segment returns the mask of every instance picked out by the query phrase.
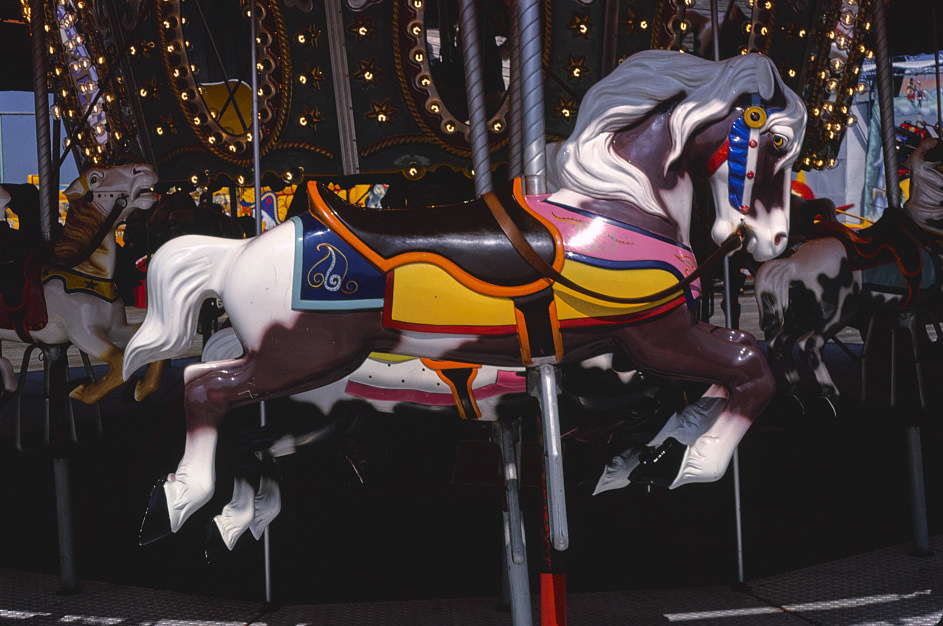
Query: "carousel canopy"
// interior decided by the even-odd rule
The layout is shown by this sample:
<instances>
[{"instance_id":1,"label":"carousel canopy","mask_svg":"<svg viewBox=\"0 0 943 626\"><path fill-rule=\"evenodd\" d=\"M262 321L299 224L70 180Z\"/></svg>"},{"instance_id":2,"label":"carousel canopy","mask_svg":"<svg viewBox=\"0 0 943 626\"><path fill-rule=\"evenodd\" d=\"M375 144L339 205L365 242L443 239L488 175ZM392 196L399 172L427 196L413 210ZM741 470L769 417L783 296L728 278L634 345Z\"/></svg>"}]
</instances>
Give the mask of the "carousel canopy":
<instances>
[{"instance_id":1,"label":"carousel canopy","mask_svg":"<svg viewBox=\"0 0 943 626\"><path fill-rule=\"evenodd\" d=\"M263 183L273 186L304 177L377 179L392 176L417 179L443 166L469 175L472 169L458 0L257 0L256 63ZM114 2L106 0L45 0L44 7L49 83L70 136L70 146L80 163L113 162L127 152L138 153L158 167L162 179L216 187L251 180L253 163L251 42L248 3L225 0L167 0L159 2ZM810 114L806 142L797 166L805 169L826 168L832 163L850 119L847 108L863 77L859 68L872 56L874 33L869 0L719 0L720 57L759 51L772 56L787 83L805 98ZM547 141L567 137L586 90L627 56L647 48L673 48L710 58L714 56L709 0L549 0L542 2L544 97ZM508 98L515 29L511 3L506 0L483 0L477 4L491 163L505 164L511 127ZM930 3L896 1L888 3L889 42L892 55L933 50ZM3 0L0 6L0 42L9 49L8 60L30 54L24 2ZM7 62L2 88L32 90L29 62Z\"/></svg>"}]
</instances>

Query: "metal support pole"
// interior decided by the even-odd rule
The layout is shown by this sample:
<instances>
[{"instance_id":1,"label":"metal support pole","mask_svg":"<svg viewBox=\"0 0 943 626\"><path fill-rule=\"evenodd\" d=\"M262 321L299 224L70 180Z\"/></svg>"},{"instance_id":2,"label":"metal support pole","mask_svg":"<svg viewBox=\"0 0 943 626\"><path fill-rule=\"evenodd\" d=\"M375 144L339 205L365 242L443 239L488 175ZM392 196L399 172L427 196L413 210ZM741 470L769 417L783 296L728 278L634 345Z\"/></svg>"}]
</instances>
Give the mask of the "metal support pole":
<instances>
[{"instance_id":1,"label":"metal support pole","mask_svg":"<svg viewBox=\"0 0 943 626\"><path fill-rule=\"evenodd\" d=\"M568 527L565 496L562 456L562 448L557 399L556 369L552 364L543 364L538 366L537 371L539 378L539 399L544 442L544 450L546 474L547 502L549 519L549 528L553 547L560 552L568 549Z\"/></svg>"},{"instance_id":2,"label":"metal support pole","mask_svg":"<svg viewBox=\"0 0 943 626\"><path fill-rule=\"evenodd\" d=\"M45 46L45 3L41 0L30 0L34 98L40 205L40 222L44 241L48 243L53 239L53 225L58 219L58 212L54 197L52 164L50 139L49 100L47 81L47 60ZM53 460L60 562L61 593L73 593L77 591L77 579L72 528L72 515L70 481L68 459L59 454ZM45 371L49 390L46 400L46 409L51 421L61 427L65 421L66 402L67 356L61 346L52 346L47 354L49 358Z\"/></svg>"},{"instance_id":3,"label":"metal support pole","mask_svg":"<svg viewBox=\"0 0 943 626\"><path fill-rule=\"evenodd\" d=\"M525 193L530 195L546 193L546 149L542 65L542 30L540 20L540 6L536 0L529 0L520 3L520 20L523 120L524 145L523 152Z\"/></svg>"},{"instance_id":4,"label":"metal support pole","mask_svg":"<svg viewBox=\"0 0 943 626\"><path fill-rule=\"evenodd\" d=\"M492 190L492 179L490 166L486 106L484 94L483 73L480 41L475 0L461 0L460 9L460 29L463 52L470 131L470 140L472 152L472 164L474 169L476 195L480 196Z\"/></svg>"},{"instance_id":5,"label":"metal support pole","mask_svg":"<svg viewBox=\"0 0 943 626\"><path fill-rule=\"evenodd\" d=\"M883 0L876 0L871 3L873 10L873 19L875 30L875 45L874 50L880 114L882 147L883 151L887 205L889 209L901 209L901 193L899 182L895 129L893 98L893 78L891 62L888 49L885 9Z\"/></svg>"},{"instance_id":6,"label":"metal support pole","mask_svg":"<svg viewBox=\"0 0 943 626\"><path fill-rule=\"evenodd\" d=\"M520 36L511 36L511 43L509 102L508 128L509 135L508 158L508 175L511 180L523 176L523 141L522 102L521 53ZM520 33L520 15L516 6L511 12L512 27L511 33Z\"/></svg>"},{"instance_id":7,"label":"metal support pole","mask_svg":"<svg viewBox=\"0 0 943 626\"><path fill-rule=\"evenodd\" d=\"M912 554L916 556L927 556L932 554L929 545L929 535L927 509L922 458L922 452L919 425L910 425L905 428L905 443L907 451L907 465L909 481L909 491L912 513L913 548Z\"/></svg>"},{"instance_id":8,"label":"metal support pole","mask_svg":"<svg viewBox=\"0 0 943 626\"><path fill-rule=\"evenodd\" d=\"M937 15L935 4L932 8L932 26L934 47L935 65L936 102L937 106L938 119L936 127L938 138L943 139L943 103L941 103L940 92L941 83L940 78L940 65L939 46L937 34Z\"/></svg>"},{"instance_id":9,"label":"metal support pole","mask_svg":"<svg viewBox=\"0 0 943 626\"><path fill-rule=\"evenodd\" d=\"M57 522L60 574L60 594L78 593L76 564L73 534L70 464L66 454L68 437L67 428L68 398L67 394L68 362L67 352L68 344L44 346L43 353L46 358L44 365L44 373L46 381L45 408L49 422L52 426L53 465Z\"/></svg>"},{"instance_id":10,"label":"metal support pole","mask_svg":"<svg viewBox=\"0 0 943 626\"><path fill-rule=\"evenodd\" d=\"M516 445L516 425L499 420L495 425L495 435L501 449L505 487L506 509L503 513L505 548L505 573L510 591L509 602L514 626L533 626L530 596L530 590L523 519L519 503L519 475Z\"/></svg>"},{"instance_id":11,"label":"metal support pole","mask_svg":"<svg viewBox=\"0 0 943 626\"><path fill-rule=\"evenodd\" d=\"M254 190L255 198L256 236L260 235L262 223L261 218L262 213L261 196L261 139L259 118L257 64L257 33L256 0L250 0L250 21L252 80L252 111ZM265 600L268 604L272 602L271 573L271 561L269 527L266 528L263 534L264 562ZM265 401L261 401L260 406L260 426L264 427L266 423Z\"/></svg>"},{"instance_id":12,"label":"metal support pole","mask_svg":"<svg viewBox=\"0 0 943 626\"><path fill-rule=\"evenodd\" d=\"M334 93L338 126L343 174L351 175L360 173L356 139L356 131L352 103L342 10L341 0L325 0L326 22L332 69Z\"/></svg>"},{"instance_id":13,"label":"metal support pole","mask_svg":"<svg viewBox=\"0 0 943 626\"><path fill-rule=\"evenodd\" d=\"M742 524L741 489L739 459L738 448L734 450L732 459L734 491L735 523L737 550L738 582L742 584L744 579ZM733 328L733 291L731 285L730 257L724 257L723 262L724 284L725 319L727 328ZM716 0L711 0L710 7L711 12L713 43L713 54L715 62L720 60L720 47L719 38L721 26L719 19L719 12ZM713 288L709 296L713 298Z\"/></svg>"}]
</instances>

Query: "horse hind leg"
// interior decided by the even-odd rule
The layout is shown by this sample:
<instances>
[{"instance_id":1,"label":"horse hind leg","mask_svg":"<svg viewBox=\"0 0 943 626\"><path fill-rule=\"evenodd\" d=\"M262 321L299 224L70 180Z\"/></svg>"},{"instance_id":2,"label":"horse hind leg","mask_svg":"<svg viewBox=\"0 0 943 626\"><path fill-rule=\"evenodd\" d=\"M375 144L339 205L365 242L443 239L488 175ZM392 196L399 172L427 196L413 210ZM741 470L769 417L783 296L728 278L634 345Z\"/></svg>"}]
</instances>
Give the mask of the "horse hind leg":
<instances>
[{"instance_id":1,"label":"horse hind leg","mask_svg":"<svg viewBox=\"0 0 943 626\"><path fill-rule=\"evenodd\" d=\"M122 375L123 359L123 351L113 346L110 346L96 356L108 365L108 369L103 377L89 383L79 385L70 392L70 397L90 405L99 401L112 391L124 383Z\"/></svg>"},{"instance_id":2,"label":"horse hind leg","mask_svg":"<svg viewBox=\"0 0 943 626\"><path fill-rule=\"evenodd\" d=\"M145 371L144 377L136 383L134 391L134 399L139 402L158 389L160 385L162 377L162 373L165 361L156 361L149 364Z\"/></svg>"},{"instance_id":3,"label":"horse hind leg","mask_svg":"<svg viewBox=\"0 0 943 626\"><path fill-rule=\"evenodd\" d=\"M839 395L838 389L832 378L824 360L824 347L827 340L820 334L813 331L806 334L799 340L800 350L800 355L813 374L817 382L821 399L826 409L833 417L837 415L837 409L835 405L835 400Z\"/></svg>"}]
</instances>

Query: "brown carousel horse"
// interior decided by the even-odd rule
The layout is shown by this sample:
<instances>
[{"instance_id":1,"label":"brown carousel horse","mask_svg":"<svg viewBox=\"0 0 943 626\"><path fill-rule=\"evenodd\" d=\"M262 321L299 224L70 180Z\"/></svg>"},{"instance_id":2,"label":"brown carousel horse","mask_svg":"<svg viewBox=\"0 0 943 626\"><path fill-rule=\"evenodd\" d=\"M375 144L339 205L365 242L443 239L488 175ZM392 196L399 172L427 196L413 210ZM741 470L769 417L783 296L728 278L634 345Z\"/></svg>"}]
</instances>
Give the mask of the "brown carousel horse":
<instances>
[{"instance_id":1,"label":"brown carousel horse","mask_svg":"<svg viewBox=\"0 0 943 626\"><path fill-rule=\"evenodd\" d=\"M683 280L696 266L690 247L690 211L695 177L710 183L718 207L711 234L728 252L739 245L759 261L781 254L788 240L790 167L799 151L806 118L803 103L783 82L769 58L749 54L717 63L674 52L650 51L633 55L585 95L573 135L554 152L551 175L560 187L552 195L524 196L519 184L460 206L376 211L350 206L317 184L309 185L310 212L247 241L187 236L168 241L155 255L148 272L149 307L145 321L127 347L124 372L129 375L144 364L180 354L191 342L201 301L210 294L220 297L245 354L240 358L189 365L184 375L188 445L176 471L163 481L156 495L166 499L165 520L173 532L213 495L216 431L222 416L235 407L327 385L355 371L372 351L513 368L553 360L564 364L624 349L636 368L669 378L710 383L711 412L700 422L672 420L652 443L653 455L639 469L637 480L672 486L720 479L736 446L776 389L765 357L750 334L696 322L692 308L700 291L697 283ZM514 231L523 231L526 248L510 243Z\"/></svg>"}]
</instances>

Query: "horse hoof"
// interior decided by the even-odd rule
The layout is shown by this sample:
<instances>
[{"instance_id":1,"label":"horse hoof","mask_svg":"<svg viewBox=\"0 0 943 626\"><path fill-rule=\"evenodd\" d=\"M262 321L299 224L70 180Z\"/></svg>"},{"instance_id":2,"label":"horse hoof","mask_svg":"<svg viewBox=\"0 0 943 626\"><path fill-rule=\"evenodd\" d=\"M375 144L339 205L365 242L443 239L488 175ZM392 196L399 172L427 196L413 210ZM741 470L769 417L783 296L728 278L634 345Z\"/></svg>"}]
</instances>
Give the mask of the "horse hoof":
<instances>
[{"instance_id":1,"label":"horse hoof","mask_svg":"<svg viewBox=\"0 0 943 626\"><path fill-rule=\"evenodd\" d=\"M145 546L172 534L169 516L169 511L164 486L166 479L162 478L156 481L149 496L148 503L139 533L139 546Z\"/></svg>"},{"instance_id":2,"label":"horse hoof","mask_svg":"<svg viewBox=\"0 0 943 626\"><path fill-rule=\"evenodd\" d=\"M825 419L834 419L838 417L838 412L835 399L832 398L826 395L822 395L814 400L814 403L811 412L818 417L821 417Z\"/></svg>"},{"instance_id":3,"label":"horse hoof","mask_svg":"<svg viewBox=\"0 0 943 626\"><path fill-rule=\"evenodd\" d=\"M787 397L792 400L795 404L799 411L799 416L805 416L807 411L805 404L799 395L795 393L790 393Z\"/></svg>"},{"instance_id":4,"label":"horse hoof","mask_svg":"<svg viewBox=\"0 0 943 626\"><path fill-rule=\"evenodd\" d=\"M221 534L218 526L215 521L211 521L207 526L204 547L204 555L205 559L208 564L214 564L220 562L224 556L230 552Z\"/></svg>"},{"instance_id":5,"label":"horse hoof","mask_svg":"<svg viewBox=\"0 0 943 626\"><path fill-rule=\"evenodd\" d=\"M667 488L671 486L680 472L685 451L687 447L670 436L656 449L648 451L641 456L639 464L629 475L629 479L633 483L658 486Z\"/></svg>"}]
</instances>

